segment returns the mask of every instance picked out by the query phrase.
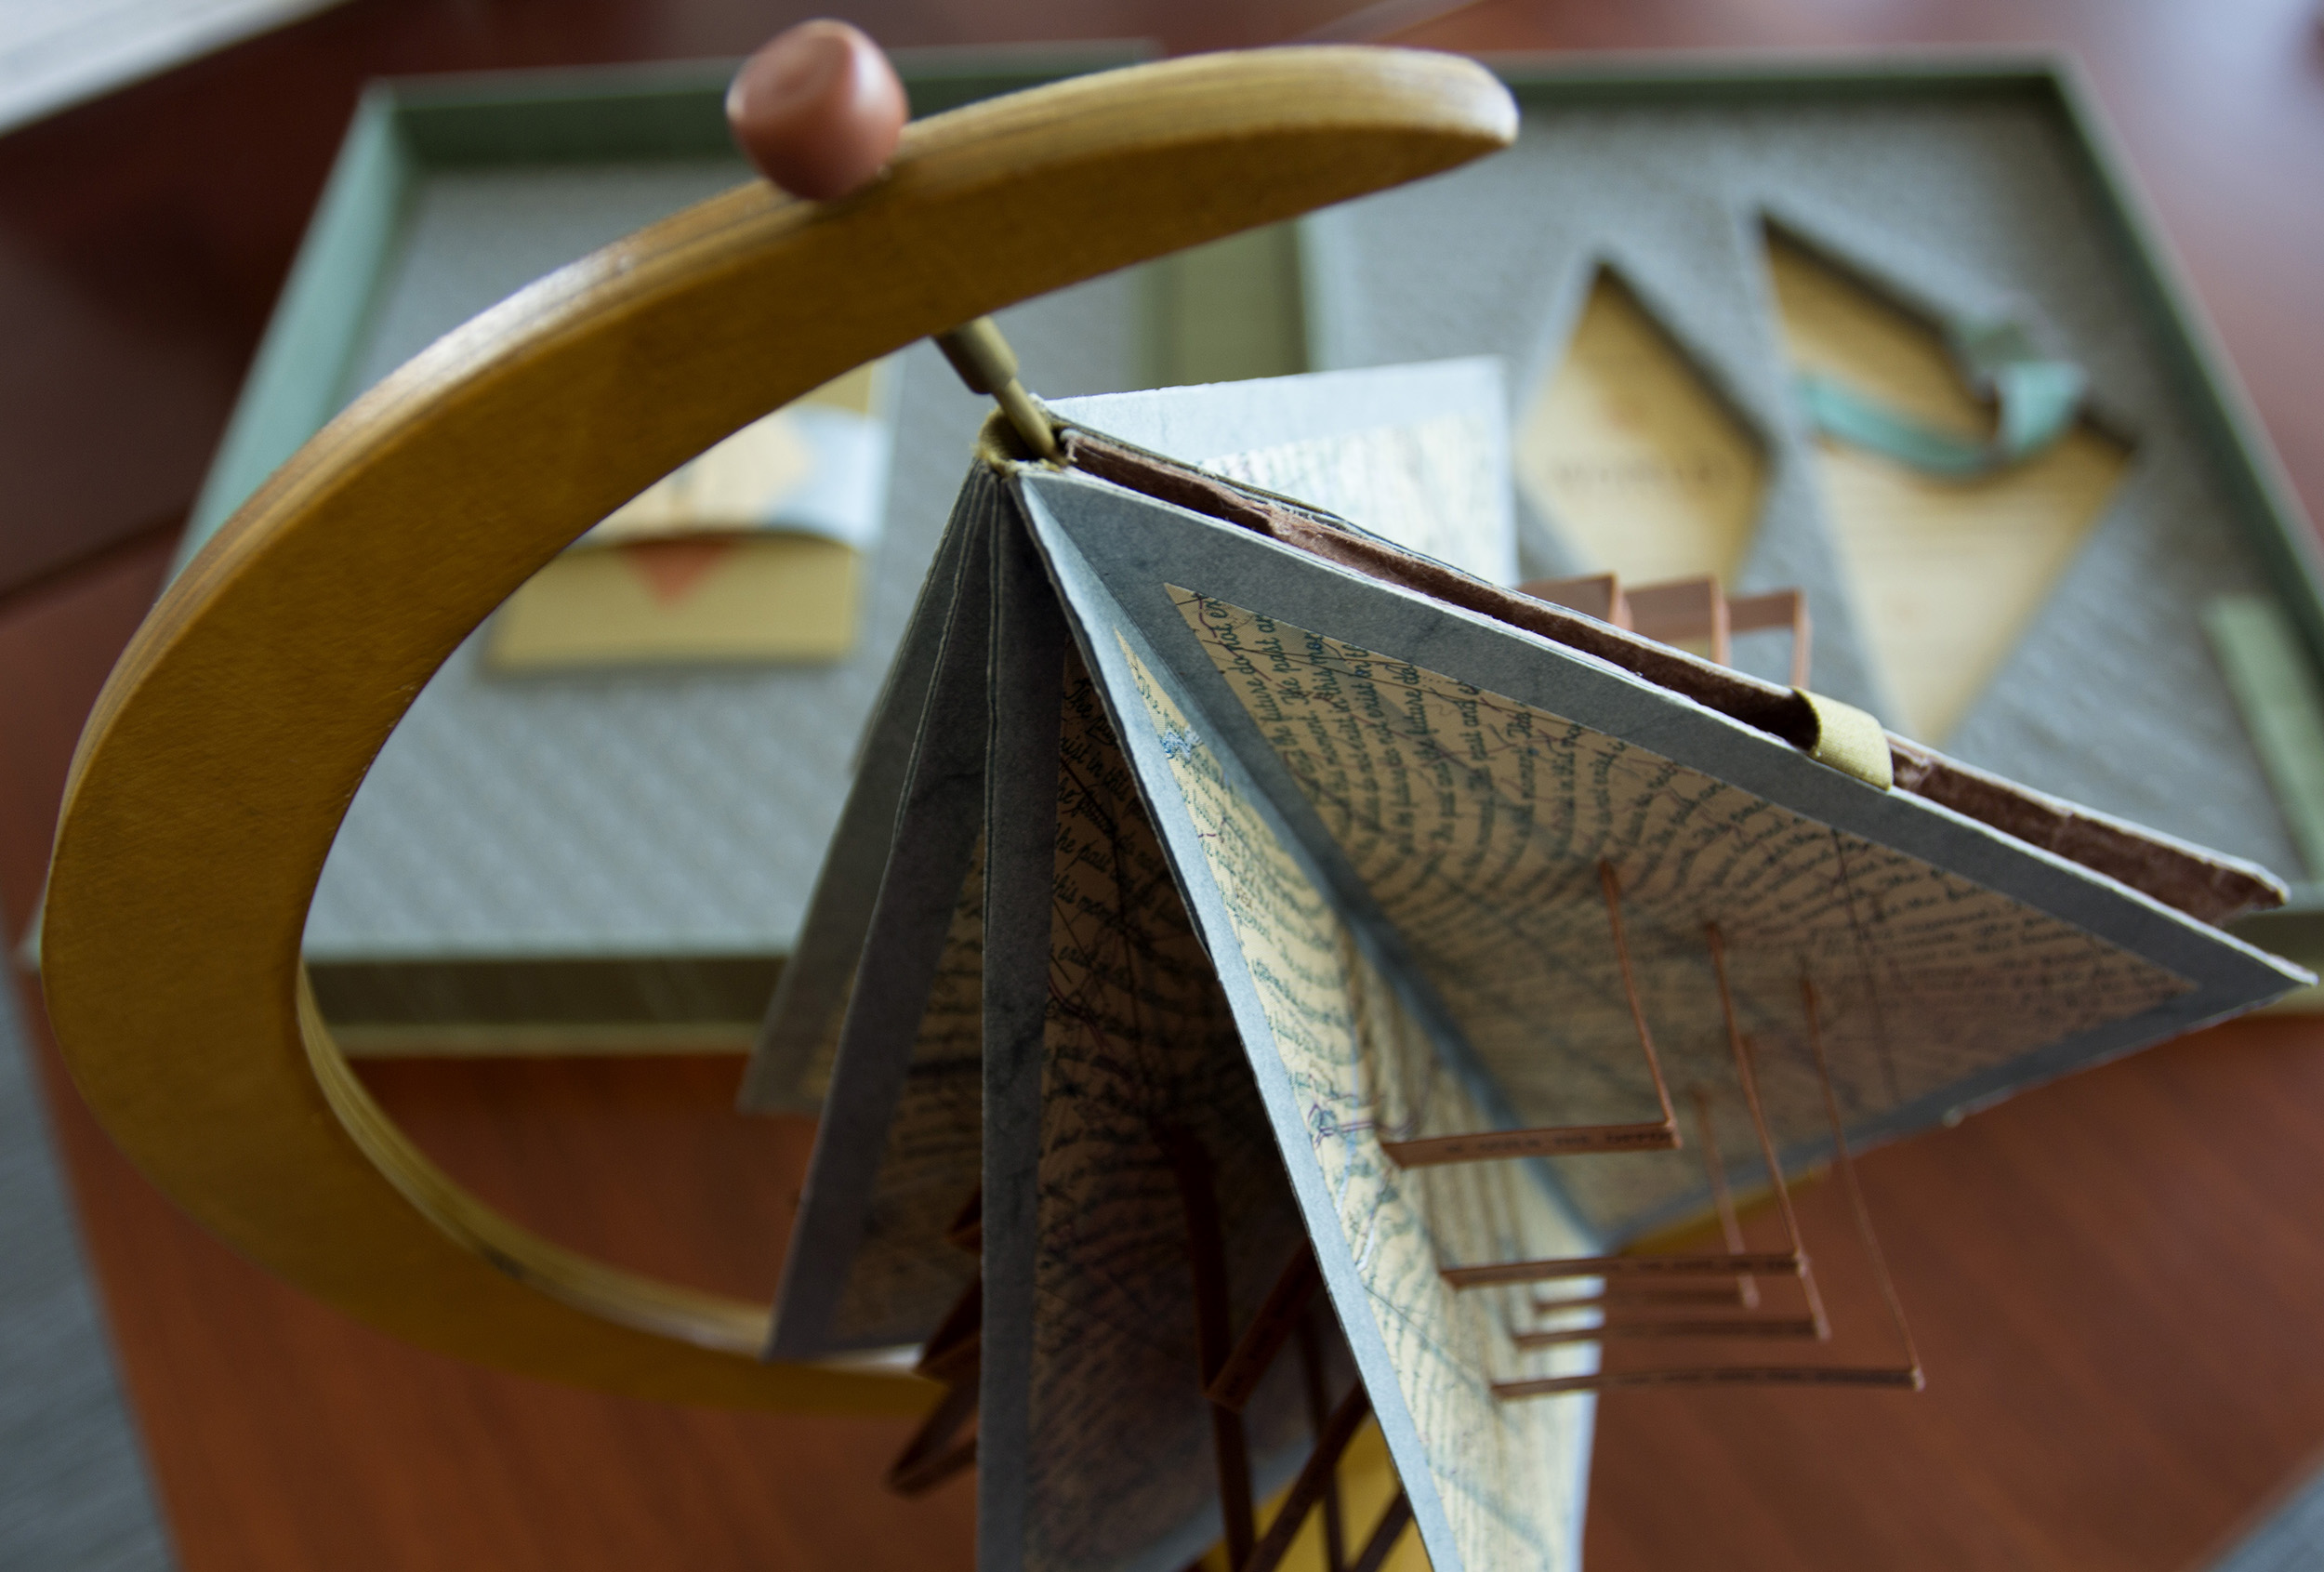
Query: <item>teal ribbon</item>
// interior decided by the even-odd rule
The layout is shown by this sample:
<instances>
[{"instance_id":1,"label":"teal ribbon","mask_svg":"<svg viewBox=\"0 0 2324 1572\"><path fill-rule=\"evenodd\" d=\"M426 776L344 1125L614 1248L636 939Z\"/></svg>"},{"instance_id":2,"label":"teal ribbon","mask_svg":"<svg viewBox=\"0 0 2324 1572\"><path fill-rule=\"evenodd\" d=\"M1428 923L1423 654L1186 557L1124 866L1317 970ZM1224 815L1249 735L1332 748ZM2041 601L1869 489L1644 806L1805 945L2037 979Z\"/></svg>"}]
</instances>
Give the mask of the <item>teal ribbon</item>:
<instances>
[{"instance_id":1,"label":"teal ribbon","mask_svg":"<svg viewBox=\"0 0 2324 1572\"><path fill-rule=\"evenodd\" d=\"M1840 442L1882 455L1916 470L1945 479L1968 480L1984 477L2040 455L2071 430L2080 412L2089 381L2079 364L2041 357L2019 326L2013 323L1961 324L1949 335L1956 356L1976 388L1991 394L2000 408L1996 432L1989 441L1975 442L1933 428L1816 372L1800 374L1794 387L1811 428Z\"/></svg>"}]
</instances>

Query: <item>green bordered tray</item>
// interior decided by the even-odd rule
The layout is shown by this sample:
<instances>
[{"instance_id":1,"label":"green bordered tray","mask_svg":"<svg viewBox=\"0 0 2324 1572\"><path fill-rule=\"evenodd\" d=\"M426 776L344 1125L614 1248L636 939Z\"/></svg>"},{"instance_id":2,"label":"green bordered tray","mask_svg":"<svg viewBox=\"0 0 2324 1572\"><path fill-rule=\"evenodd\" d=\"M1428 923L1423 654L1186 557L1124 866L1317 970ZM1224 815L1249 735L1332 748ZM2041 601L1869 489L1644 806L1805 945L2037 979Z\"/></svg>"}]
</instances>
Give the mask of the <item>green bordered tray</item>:
<instances>
[{"instance_id":1,"label":"green bordered tray","mask_svg":"<svg viewBox=\"0 0 2324 1572\"><path fill-rule=\"evenodd\" d=\"M2209 478L2216 527L2232 530L2254 567L2255 589L2206 608L2209 639L2285 821L2311 868L2324 867L2324 723L2317 674L2324 668L2324 582L2308 526L2072 71L2047 59L1815 62L1601 59L1497 62L1533 120L1575 125L1644 112L1738 124L1770 112L1830 115L1855 104L1943 111L1984 104L2041 120L2079 194L2079 217L2105 255L2190 459ZM425 181L441 173L731 159L720 105L733 61L382 82L366 92L192 515L184 549L190 555L260 482L371 379L389 273ZM317 991L351 1051L703 1050L745 1049L782 959L778 946L701 946L680 937L648 954L482 954L457 947L319 959ZM1483 350L1512 354L1518 400L1532 376L1521 343L1475 341L1457 329L1350 332L1343 284L1363 226L1328 215L1194 252L1142 271L1142 362L1121 385L1169 385ZM1134 45L1065 49L899 53L916 114L1138 59ZM2245 936L2311 966L2324 961L2324 899L2303 880L2291 909L2240 924ZM1352 208L1453 203L1469 188L1492 200L1485 168ZM1562 331L1553 279L1529 296L1549 334ZM1759 423L1770 445L1802 439L1777 416ZM1415 320L1443 315L1439 301L1418 298Z\"/></svg>"}]
</instances>

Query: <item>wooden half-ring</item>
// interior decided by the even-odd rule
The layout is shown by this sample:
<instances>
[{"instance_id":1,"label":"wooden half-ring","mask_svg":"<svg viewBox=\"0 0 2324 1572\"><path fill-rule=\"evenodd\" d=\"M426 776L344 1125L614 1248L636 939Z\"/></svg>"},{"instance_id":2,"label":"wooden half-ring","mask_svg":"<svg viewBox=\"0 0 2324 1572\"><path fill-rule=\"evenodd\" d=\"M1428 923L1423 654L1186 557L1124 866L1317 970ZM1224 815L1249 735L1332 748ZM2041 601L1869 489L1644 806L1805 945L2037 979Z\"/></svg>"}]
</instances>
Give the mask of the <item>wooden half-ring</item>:
<instances>
[{"instance_id":1,"label":"wooden half-ring","mask_svg":"<svg viewBox=\"0 0 2324 1572\"><path fill-rule=\"evenodd\" d=\"M43 972L51 1019L80 1091L132 1160L182 1207L246 1255L324 1300L417 1344L527 1373L657 1398L799 1410L913 1411L938 1389L908 1375L760 1362L767 1308L663 1285L558 1248L472 1199L402 1137L346 1067L303 986L299 940L319 874L346 807L391 730L433 671L501 601L587 527L715 441L853 366L1002 307L1146 258L1444 169L1508 143L1514 105L1487 72L1452 56L1378 49L1310 48L1200 57L1073 80L913 124L890 171L853 197L814 205L756 183L715 198L561 270L450 334L360 399L272 476L168 588L112 675L77 751L54 855L43 931Z\"/></svg>"}]
</instances>

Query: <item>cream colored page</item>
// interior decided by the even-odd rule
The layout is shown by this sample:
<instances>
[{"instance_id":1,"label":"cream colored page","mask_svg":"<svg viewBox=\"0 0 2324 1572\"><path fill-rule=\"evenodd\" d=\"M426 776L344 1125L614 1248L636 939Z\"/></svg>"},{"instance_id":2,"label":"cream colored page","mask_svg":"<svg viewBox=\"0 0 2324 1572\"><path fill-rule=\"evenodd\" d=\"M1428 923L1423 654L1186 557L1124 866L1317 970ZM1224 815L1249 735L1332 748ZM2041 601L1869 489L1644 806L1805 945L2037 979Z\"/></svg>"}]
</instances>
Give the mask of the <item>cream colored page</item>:
<instances>
[{"instance_id":1,"label":"cream colored page","mask_svg":"<svg viewBox=\"0 0 2324 1572\"><path fill-rule=\"evenodd\" d=\"M1451 1545L1429 1547L1441 1569L1565 1566L1584 1505L1578 1496L1591 1409L1582 1398L1502 1404L1488 1391L1492 1380L1587 1370L1585 1354L1519 1354L1509 1336L1531 1324L1525 1289L1454 1294L1437 1270L1444 1262L1591 1253L1586 1241L1518 1163L1404 1171L1381 1156L1380 1129L1409 1120L1415 1087L1430 1088L1438 1113L1458 1122L1481 1116L1453 1080L1431 1074L1432 1049L1387 983L1358 951L1349 929L1250 803L1230 783L1208 745L1132 654L1130 665L1267 1019L1274 1054L1278 1054L1365 1299L1340 1307L1343 1318L1367 1314L1379 1329L1450 1529Z\"/></svg>"},{"instance_id":2,"label":"cream colored page","mask_svg":"<svg viewBox=\"0 0 2324 1572\"><path fill-rule=\"evenodd\" d=\"M1498 584L1515 584L1518 575L1513 521L1502 486L1500 451L1484 416L1446 415L1416 423L1296 443L1206 460L1203 469L1339 515L1406 548Z\"/></svg>"},{"instance_id":3,"label":"cream colored page","mask_svg":"<svg viewBox=\"0 0 2324 1572\"><path fill-rule=\"evenodd\" d=\"M1703 1085L1713 1096L1722 1147L1732 1156L1752 1151L1752 1134L1736 1090L1705 927L1722 930L1741 1026L1757 1044L1769 1118L1779 1143L1819 1137L1827 1123L1806 1042L1802 979L1813 979L1842 1113L1853 1119L1913 1101L2075 1033L2143 1011L2187 989L2185 981L2076 928L1928 864L1840 832L1623 741L1412 664L1173 588L1170 595L1227 686L1283 760L1329 835L1415 956L1521 1120L1529 1125L1614 1123L1655 1116L1651 1084L1623 994L1598 860L1616 868L1644 1012L1675 1088ZM1613 1232L1699 1191L1703 1174L1692 1153L1553 1158L1567 1190L1593 1227ZM1419 1109L1415 1134L1461 1129L1448 1105Z\"/></svg>"}]
</instances>

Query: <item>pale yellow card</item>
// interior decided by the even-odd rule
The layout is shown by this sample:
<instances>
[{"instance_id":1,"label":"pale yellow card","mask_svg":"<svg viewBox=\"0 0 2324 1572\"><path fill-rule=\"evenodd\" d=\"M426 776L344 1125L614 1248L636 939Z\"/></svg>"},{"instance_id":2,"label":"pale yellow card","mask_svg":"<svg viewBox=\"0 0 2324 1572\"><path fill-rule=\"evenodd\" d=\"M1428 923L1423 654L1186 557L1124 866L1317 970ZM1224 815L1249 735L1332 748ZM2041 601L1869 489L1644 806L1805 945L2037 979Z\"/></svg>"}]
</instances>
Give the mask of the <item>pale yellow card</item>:
<instances>
[{"instance_id":1,"label":"pale yellow card","mask_svg":"<svg viewBox=\"0 0 2324 1572\"><path fill-rule=\"evenodd\" d=\"M499 671L522 671L603 665L746 661L826 661L842 657L853 647L862 557L851 547L812 535L759 534L674 537L567 552L525 584L496 614L487 657Z\"/></svg>"},{"instance_id":2,"label":"pale yellow card","mask_svg":"<svg viewBox=\"0 0 2324 1572\"><path fill-rule=\"evenodd\" d=\"M519 589L496 614L486 649L490 666L503 673L663 663L824 662L843 658L855 645L864 554L877 539L884 496L887 436L877 365L850 374L735 433L622 507Z\"/></svg>"}]
</instances>

